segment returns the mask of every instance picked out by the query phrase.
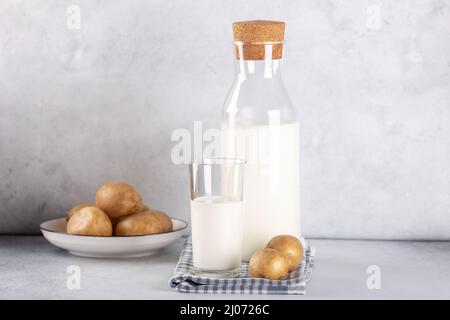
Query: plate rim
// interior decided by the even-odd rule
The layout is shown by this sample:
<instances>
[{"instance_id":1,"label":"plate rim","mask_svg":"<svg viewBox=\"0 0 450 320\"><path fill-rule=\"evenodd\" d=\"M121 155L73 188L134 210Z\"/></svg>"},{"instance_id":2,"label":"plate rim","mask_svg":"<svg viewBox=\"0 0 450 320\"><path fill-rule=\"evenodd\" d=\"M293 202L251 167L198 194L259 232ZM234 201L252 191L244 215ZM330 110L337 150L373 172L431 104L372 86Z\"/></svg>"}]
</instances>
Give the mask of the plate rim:
<instances>
[{"instance_id":1,"label":"plate rim","mask_svg":"<svg viewBox=\"0 0 450 320\"><path fill-rule=\"evenodd\" d=\"M43 226L43 225L52 221L65 219L65 217L59 217L61 218L56 218L45 221L40 224L40 229L41 233L47 232L60 235L72 237L92 238L101 239L108 239L115 238L113 239L124 238L128 238L126 239L135 238L146 237L159 236L164 235L171 234L185 230L188 226L188 223L182 219L169 217L172 220L176 220L181 222L185 225L182 228L168 232L164 232L155 234L144 235L122 236L101 236L81 235L69 234L61 232L50 230L44 227Z\"/></svg>"}]
</instances>

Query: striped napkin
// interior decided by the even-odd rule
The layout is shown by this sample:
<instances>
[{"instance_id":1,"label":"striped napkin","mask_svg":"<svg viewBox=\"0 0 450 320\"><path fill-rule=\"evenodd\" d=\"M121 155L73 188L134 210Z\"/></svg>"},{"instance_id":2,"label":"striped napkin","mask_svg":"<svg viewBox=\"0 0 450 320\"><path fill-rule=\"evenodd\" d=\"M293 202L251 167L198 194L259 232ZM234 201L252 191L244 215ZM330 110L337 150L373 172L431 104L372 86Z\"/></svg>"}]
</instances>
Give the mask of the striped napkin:
<instances>
[{"instance_id":1,"label":"striped napkin","mask_svg":"<svg viewBox=\"0 0 450 320\"><path fill-rule=\"evenodd\" d=\"M256 278L251 278L248 272L248 263L242 263L241 276L234 278L221 278L196 275L193 265L192 250L192 245L189 238L185 244L176 267L173 275L169 282L170 287L182 292L206 293L229 294L296 294L301 295L306 293L306 284L311 278L314 265L315 250L309 246L305 246L305 258L299 267L290 273L285 279L279 280L271 280Z\"/></svg>"}]
</instances>

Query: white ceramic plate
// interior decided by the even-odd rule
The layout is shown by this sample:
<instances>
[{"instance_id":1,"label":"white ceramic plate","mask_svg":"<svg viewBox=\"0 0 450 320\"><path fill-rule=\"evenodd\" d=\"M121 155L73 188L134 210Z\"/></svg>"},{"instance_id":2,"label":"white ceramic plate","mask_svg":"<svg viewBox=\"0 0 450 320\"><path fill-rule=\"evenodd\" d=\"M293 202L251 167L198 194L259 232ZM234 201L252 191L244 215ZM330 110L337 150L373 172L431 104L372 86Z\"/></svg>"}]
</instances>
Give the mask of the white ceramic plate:
<instances>
[{"instance_id":1,"label":"white ceramic plate","mask_svg":"<svg viewBox=\"0 0 450 320\"><path fill-rule=\"evenodd\" d=\"M182 236L188 224L181 220L172 218L173 226L174 231L165 233L150 235L123 237L102 237L90 236L70 235L66 233L66 222L65 218L60 218L47 221L41 224L40 229L46 239L55 246L66 250L75 255L86 257L109 258L130 258L147 256L153 254L158 250L173 243Z\"/></svg>"}]
</instances>

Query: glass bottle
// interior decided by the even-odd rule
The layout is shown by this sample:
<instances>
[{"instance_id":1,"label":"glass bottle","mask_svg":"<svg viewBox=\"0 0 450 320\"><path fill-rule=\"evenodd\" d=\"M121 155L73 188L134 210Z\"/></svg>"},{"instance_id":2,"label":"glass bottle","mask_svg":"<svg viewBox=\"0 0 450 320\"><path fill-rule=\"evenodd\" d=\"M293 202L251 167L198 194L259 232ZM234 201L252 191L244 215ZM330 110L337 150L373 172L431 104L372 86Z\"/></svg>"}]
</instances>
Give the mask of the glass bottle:
<instances>
[{"instance_id":1,"label":"glass bottle","mask_svg":"<svg viewBox=\"0 0 450 320\"><path fill-rule=\"evenodd\" d=\"M222 110L221 137L223 157L242 158L247 161L244 182L244 202L245 206L243 259L248 261L254 251L264 248L269 240L275 235L286 234L300 237L299 135L298 120L282 81L280 73L284 43L284 23L273 21L245 21L233 23L235 62L235 78Z\"/></svg>"}]
</instances>

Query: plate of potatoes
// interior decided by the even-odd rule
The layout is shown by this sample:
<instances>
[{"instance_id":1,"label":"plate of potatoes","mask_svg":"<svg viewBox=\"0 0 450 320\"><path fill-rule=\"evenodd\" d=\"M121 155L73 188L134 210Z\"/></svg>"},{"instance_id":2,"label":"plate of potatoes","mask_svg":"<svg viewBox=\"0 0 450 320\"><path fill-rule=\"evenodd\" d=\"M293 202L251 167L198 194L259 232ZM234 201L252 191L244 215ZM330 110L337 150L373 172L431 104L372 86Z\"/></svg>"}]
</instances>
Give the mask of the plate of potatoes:
<instances>
[{"instance_id":1,"label":"plate of potatoes","mask_svg":"<svg viewBox=\"0 0 450 320\"><path fill-rule=\"evenodd\" d=\"M66 250L75 255L87 257L106 258L131 258L147 256L153 254L158 250L173 243L183 236L188 224L180 219L172 218L162 211L150 208L143 202L139 193L128 183L117 181L112 181L103 184L96 192L95 199L92 203L80 203L71 208L64 217L47 221L41 224L41 231L46 239L55 246Z\"/></svg>"}]
</instances>

